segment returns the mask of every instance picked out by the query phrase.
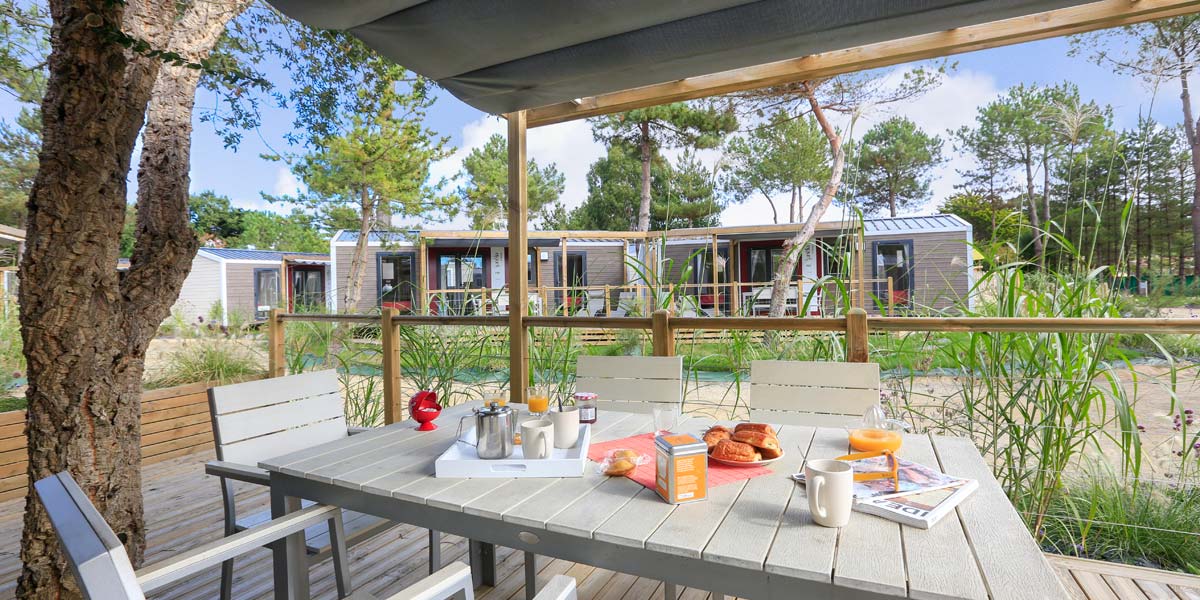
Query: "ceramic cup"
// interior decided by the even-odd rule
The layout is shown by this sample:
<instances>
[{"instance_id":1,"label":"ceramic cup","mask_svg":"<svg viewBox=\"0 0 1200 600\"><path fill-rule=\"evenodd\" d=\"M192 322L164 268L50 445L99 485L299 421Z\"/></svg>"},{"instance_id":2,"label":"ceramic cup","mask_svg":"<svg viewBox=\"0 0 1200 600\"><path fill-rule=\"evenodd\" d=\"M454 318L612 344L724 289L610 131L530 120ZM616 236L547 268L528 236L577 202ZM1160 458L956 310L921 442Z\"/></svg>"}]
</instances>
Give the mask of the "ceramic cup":
<instances>
[{"instance_id":1,"label":"ceramic cup","mask_svg":"<svg viewBox=\"0 0 1200 600\"><path fill-rule=\"evenodd\" d=\"M579 437L579 409L574 406L564 406L561 410L548 413L554 426L554 447L562 449L575 447Z\"/></svg>"},{"instance_id":2,"label":"ceramic cup","mask_svg":"<svg viewBox=\"0 0 1200 600\"><path fill-rule=\"evenodd\" d=\"M554 424L549 419L535 419L526 421L521 424L522 445L522 454L525 459L545 459L550 457L554 438Z\"/></svg>"},{"instance_id":3,"label":"ceramic cup","mask_svg":"<svg viewBox=\"0 0 1200 600\"><path fill-rule=\"evenodd\" d=\"M817 524L828 527L844 527L848 523L852 509L853 495L853 468L846 462L831 459L809 460L805 466L806 488L811 516Z\"/></svg>"}]
</instances>

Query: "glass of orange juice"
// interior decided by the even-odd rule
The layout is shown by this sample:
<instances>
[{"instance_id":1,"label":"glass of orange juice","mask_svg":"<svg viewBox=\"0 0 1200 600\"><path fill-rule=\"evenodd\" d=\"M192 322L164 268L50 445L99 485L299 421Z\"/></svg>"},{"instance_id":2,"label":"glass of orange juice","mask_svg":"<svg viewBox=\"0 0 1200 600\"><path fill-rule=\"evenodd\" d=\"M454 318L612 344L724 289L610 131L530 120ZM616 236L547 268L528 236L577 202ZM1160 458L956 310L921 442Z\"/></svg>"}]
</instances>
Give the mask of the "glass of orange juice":
<instances>
[{"instance_id":1,"label":"glass of orange juice","mask_svg":"<svg viewBox=\"0 0 1200 600\"><path fill-rule=\"evenodd\" d=\"M541 416L545 415L549 410L549 396L548 389L544 386L534 386L528 393L527 398L528 410L532 415Z\"/></svg>"}]
</instances>

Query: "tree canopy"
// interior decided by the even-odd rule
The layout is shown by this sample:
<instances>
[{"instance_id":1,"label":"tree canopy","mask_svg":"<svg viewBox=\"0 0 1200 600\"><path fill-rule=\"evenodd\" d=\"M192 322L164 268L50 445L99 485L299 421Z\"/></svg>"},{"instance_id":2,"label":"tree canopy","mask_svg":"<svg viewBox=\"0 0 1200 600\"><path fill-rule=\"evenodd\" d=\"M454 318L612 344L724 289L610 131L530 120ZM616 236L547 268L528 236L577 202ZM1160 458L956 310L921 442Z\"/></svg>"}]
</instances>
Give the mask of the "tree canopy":
<instances>
[{"instance_id":1,"label":"tree canopy","mask_svg":"<svg viewBox=\"0 0 1200 600\"><path fill-rule=\"evenodd\" d=\"M912 121L903 117L893 117L872 126L851 149L850 168L851 193L861 204L864 211L870 213L885 211L892 217L897 216L898 208L906 208L930 198L930 187L933 169L942 161L942 140L938 136L925 133Z\"/></svg>"},{"instance_id":2,"label":"tree canopy","mask_svg":"<svg viewBox=\"0 0 1200 600\"><path fill-rule=\"evenodd\" d=\"M496 133L481 147L473 149L463 162L462 181L458 190L474 229L499 229L507 227L508 195L508 166L507 139ZM527 187L528 211L532 219L547 221L547 211L557 202L565 187L565 178L552 163L543 168L530 158L527 162Z\"/></svg>"}]
</instances>

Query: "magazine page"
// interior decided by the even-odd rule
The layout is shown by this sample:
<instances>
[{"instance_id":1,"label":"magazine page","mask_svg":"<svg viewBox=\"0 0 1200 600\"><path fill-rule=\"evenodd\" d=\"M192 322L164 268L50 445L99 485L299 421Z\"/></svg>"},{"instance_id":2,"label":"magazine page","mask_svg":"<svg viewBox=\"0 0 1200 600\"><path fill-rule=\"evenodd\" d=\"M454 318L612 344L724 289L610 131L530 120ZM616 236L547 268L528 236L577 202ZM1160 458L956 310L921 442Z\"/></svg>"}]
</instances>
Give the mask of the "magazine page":
<instances>
[{"instance_id":1,"label":"magazine page","mask_svg":"<svg viewBox=\"0 0 1200 600\"><path fill-rule=\"evenodd\" d=\"M893 479L887 478L854 483L854 497L858 502L878 498L883 498L945 488L964 482L964 479L950 476L923 465L898 458L899 487L897 488ZM886 455L850 461L855 474L868 473L890 472ZM801 483L805 482L804 472L800 472L794 478Z\"/></svg>"},{"instance_id":2,"label":"magazine page","mask_svg":"<svg viewBox=\"0 0 1200 600\"><path fill-rule=\"evenodd\" d=\"M976 480L965 480L950 487L885 498L876 498L855 504L855 508L864 512L877 515L904 524L923 529L927 529L939 521L972 493L979 486Z\"/></svg>"}]
</instances>

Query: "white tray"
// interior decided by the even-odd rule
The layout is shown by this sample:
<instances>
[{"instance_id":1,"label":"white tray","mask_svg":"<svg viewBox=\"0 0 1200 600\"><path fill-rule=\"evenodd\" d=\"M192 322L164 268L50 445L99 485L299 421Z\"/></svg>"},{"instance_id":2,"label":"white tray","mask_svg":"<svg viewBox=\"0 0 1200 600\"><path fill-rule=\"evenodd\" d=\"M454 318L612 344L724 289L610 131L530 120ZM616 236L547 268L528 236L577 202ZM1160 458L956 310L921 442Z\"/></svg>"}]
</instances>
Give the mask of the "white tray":
<instances>
[{"instance_id":1,"label":"white tray","mask_svg":"<svg viewBox=\"0 0 1200 600\"><path fill-rule=\"evenodd\" d=\"M590 442L590 425L581 423L579 439L573 448L566 449L552 448L551 456L546 459L524 459L521 445L516 445L513 455L506 459L487 460L478 458L475 447L467 443L456 440L435 462L435 477L458 478L481 478L582 477L587 461L587 455ZM474 441L476 432L473 427L462 439Z\"/></svg>"}]
</instances>

